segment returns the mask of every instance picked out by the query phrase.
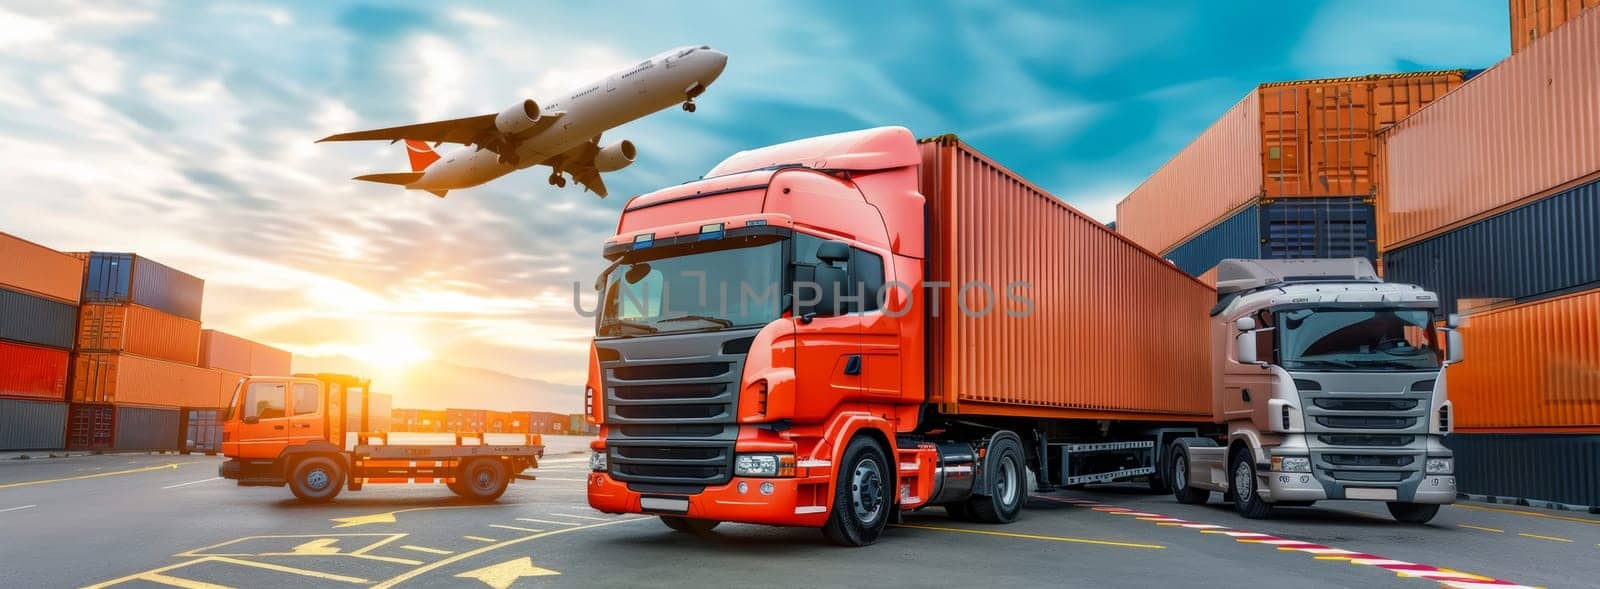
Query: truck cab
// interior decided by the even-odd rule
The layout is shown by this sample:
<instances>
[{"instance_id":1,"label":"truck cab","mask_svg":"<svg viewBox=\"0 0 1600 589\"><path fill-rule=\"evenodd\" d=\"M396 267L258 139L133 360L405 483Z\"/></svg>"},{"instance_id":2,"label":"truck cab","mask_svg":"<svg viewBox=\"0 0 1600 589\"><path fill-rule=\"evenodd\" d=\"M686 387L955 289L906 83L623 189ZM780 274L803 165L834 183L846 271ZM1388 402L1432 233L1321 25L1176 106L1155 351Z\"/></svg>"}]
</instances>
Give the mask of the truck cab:
<instances>
[{"instance_id":1,"label":"truck cab","mask_svg":"<svg viewBox=\"0 0 1600 589\"><path fill-rule=\"evenodd\" d=\"M298 499L308 502L331 502L344 488L358 492L366 483L444 483L455 493L474 500L491 501L499 497L513 478L533 479L521 472L536 465L544 450L538 435L527 435L522 445L488 445L482 433L456 433L453 444L390 445L387 432L366 432L370 421L367 409L371 382L351 375L320 373L280 377L254 376L239 380L223 419L222 453L227 460L219 466L219 475L243 486L287 486ZM358 425L355 431L346 431L352 415Z\"/></svg>"},{"instance_id":2,"label":"truck cab","mask_svg":"<svg viewBox=\"0 0 1600 589\"><path fill-rule=\"evenodd\" d=\"M1225 437L1179 439L1170 450L1173 487L1180 502L1203 503L1213 490L1227 494L1244 517L1266 517L1278 506L1305 506L1320 500L1369 500L1385 502L1396 520L1422 524L1456 497L1452 454L1442 443L1451 421L1444 367L1461 359L1460 334L1450 326L1436 327L1438 296L1415 286L1382 282L1365 258L1300 260L1223 260L1218 268L1218 303L1212 311L1213 420L1227 428Z\"/></svg>"}]
</instances>

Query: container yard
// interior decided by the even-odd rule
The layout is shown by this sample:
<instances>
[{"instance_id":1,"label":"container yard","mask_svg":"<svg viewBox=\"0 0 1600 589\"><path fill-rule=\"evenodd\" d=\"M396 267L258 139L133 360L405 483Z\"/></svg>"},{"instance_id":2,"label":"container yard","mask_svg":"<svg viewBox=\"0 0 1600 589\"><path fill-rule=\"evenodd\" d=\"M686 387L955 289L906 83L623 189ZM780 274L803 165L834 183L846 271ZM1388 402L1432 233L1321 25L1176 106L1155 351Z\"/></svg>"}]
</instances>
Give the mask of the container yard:
<instances>
[{"instance_id":1,"label":"container yard","mask_svg":"<svg viewBox=\"0 0 1600 589\"><path fill-rule=\"evenodd\" d=\"M0 152L14 156L0 204L0 530L0 587L458 587L1320 587L1531 589L1595 586L1600 565L1600 0L1241 3L940 3L897 6L729 3L710 14L656 2L607 11L586 6L373 4L335 0L314 5L0 4Z\"/></svg>"}]
</instances>

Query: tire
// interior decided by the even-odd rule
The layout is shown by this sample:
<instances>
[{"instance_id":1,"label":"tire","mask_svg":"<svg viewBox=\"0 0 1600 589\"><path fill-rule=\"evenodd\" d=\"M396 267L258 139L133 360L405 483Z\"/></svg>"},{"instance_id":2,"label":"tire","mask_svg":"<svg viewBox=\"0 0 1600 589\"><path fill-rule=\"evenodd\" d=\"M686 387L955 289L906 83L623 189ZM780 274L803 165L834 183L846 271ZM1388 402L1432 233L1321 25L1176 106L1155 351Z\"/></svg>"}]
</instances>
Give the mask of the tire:
<instances>
[{"instance_id":1,"label":"tire","mask_svg":"<svg viewBox=\"0 0 1600 589\"><path fill-rule=\"evenodd\" d=\"M461 468L461 476L457 477L460 495L474 502L494 502L506 491L510 481L509 470L498 458L478 458L466 462Z\"/></svg>"},{"instance_id":2,"label":"tire","mask_svg":"<svg viewBox=\"0 0 1600 589\"><path fill-rule=\"evenodd\" d=\"M1273 506L1262 499L1256 491L1258 480L1250 451L1244 450L1234 454L1230 466L1230 488L1233 492L1235 510L1243 517L1250 519L1264 519L1273 515Z\"/></svg>"},{"instance_id":3,"label":"tire","mask_svg":"<svg viewBox=\"0 0 1600 589\"><path fill-rule=\"evenodd\" d=\"M323 456L312 456L295 462L292 467L288 483L291 491L299 500L311 503L324 503L332 501L340 492L343 486L345 474L342 465L333 459Z\"/></svg>"},{"instance_id":4,"label":"tire","mask_svg":"<svg viewBox=\"0 0 1600 589\"><path fill-rule=\"evenodd\" d=\"M1172 466L1169 480L1173 481L1172 486L1172 491L1177 501L1182 504L1195 505L1208 503L1211 494L1208 490L1189 487L1189 459L1186 448L1179 446L1174 446L1171 462Z\"/></svg>"},{"instance_id":5,"label":"tire","mask_svg":"<svg viewBox=\"0 0 1600 589\"><path fill-rule=\"evenodd\" d=\"M674 531L693 534L699 536L703 536L708 534L721 523L720 521L676 516L661 515L659 517L663 523Z\"/></svg>"},{"instance_id":6,"label":"tire","mask_svg":"<svg viewBox=\"0 0 1600 589\"><path fill-rule=\"evenodd\" d=\"M1430 521L1437 515L1440 506L1436 504L1425 504L1398 502L1388 502L1387 507L1394 519L1400 522L1411 524L1424 524Z\"/></svg>"},{"instance_id":7,"label":"tire","mask_svg":"<svg viewBox=\"0 0 1600 589\"><path fill-rule=\"evenodd\" d=\"M831 513L822 530L829 540L838 545L854 547L870 545L878 539L890 518L890 511L896 508L892 501L891 491L896 487L894 475L883 450L877 442L867 436L856 436L847 447L837 472Z\"/></svg>"},{"instance_id":8,"label":"tire","mask_svg":"<svg viewBox=\"0 0 1600 589\"><path fill-rule=\"evenodd\" d=\"M993 442L985 459L990 466L986 473L990 476L991 495L975 495L968 500L968 507L975 521L992 524L1011 523L1019 515L1027 494L1026 461L1020 445L1016 439L1008 436Z\"/></svg>"}]
</instances>

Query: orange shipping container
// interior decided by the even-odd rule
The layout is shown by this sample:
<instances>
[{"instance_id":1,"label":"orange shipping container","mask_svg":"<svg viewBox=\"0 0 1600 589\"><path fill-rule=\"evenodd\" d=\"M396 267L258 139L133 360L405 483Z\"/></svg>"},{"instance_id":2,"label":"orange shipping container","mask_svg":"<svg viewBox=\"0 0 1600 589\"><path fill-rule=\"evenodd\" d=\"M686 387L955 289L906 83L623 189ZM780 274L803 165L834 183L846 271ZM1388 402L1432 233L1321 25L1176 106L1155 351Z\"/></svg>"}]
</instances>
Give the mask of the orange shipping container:
<instances>
[{"instance_id":1,"label":"orange shipping container","mask_svg":"<svg viewBox=\"0 0 1600 589\"><path fill-rule=\"evenodd\" d=\"M222 373L215 370L129 354L105 353L77 353L74 358L72 382L72 401L77 402L91 402L174 407L217 407L226 404L220 393Z\"/></svg>"},{"instance_id":2,"label":"orange shipping container","mask_svg":"<svg viewBox=\"0 0 1600 589\"><path fill-rule=\"evenodd\" d=\"M1575 18L1583 11L1600 5L1600 0L1510 0L1511 52L1516 53L1527 47L1538 39L1547 35L1554 29Z\"/></svg>"},{"instance_id":3,"label":"orange shipping container","mask_svg":"<svg viewBox=\"0 0 1600 589\"><path fill-rule=\"evenodd\" d=\"M218 374L218 389L217 393L218 403L217 407L228 407L232 400L234 391L240 380L249 375L242 373L224 370L210 369L214 372Z\"/></svg>"},{"instance_id":4,"label":"orange shipping container","mask_svg":"<svg viewBox=\"0 0 1600 589\"><path fill-rule=\"evenodd\" d=\"M1461 88L1380 134L1380 148L1385 170L1378 201L1379 247L1385 251L1435 235L1516 205L1585 181L1600 171L1600 90L1600 10L1592 10L1557 30L1538 43L1479 74Z\"/></svg>"},{"instance_id":5,"label":"orange shipping container","mask_svg":"<svg viewBox=\"0 0 1600 589\"><path fill-rule=\"evenodd\" d=\"M84 261L76 257L0 232L0 286L74 304L79 303L84 277Z\"/></svg>"},{"instance_id":6,"label":"orange shipping container","mask_svg":"<svg viewBox=\"0 0 1600 589\"><path fill-rule=\"evenodd\" d=\"M1409 115L1462 83L1464 70L1450 70L1261 84L1123 200L1117 207L1117 230L1153 251L1163 252L1206 229L1258 197L1273 198L1370 196L1374 192L1375 132Z\"/></svg>"},{"instance_id":7,"label":"orange shipping container","mask_svg":"<svg viewBox=\"0 0 1600 589\"><path fill-rule=\"evenodd\" d=\"M1463 326L1464 360L1448 369L1449 394L1455 408L1458 432L1499 432L1600 433L1600 289L1491 311L1469 316Z\"/></svg>"},{"instance_id":8,"label":"orange shipping container","mask_svg":"<svg viewBox=\"0 0 1600 589\"><path fill-rule=\"evenodd\" d=\"M1208 310L1216 300L1214 291L951 136L922 141L921 191L928 199L930 238L927 280L952 284L928 312L929 398L951 413L1056 417L1209 420L1211 413ZM1032 302L1024 307L1007 294L1021 294ZM993 294L986 293L970 284L992 284Z\"/></svg>"},{"instance_id":9,"label":"orange shipping container","mask_svg":"<svg viewBox=\"0 0 1600 589\"><path fill-rule=\"evenodd\" d=\"M91 303L80 306L77 347L81 351L127 352L133 354L188 364L197 364L200 346L200 322L161 312L141 305Z\"/></svg>"},{"instance_id":10,"label":"orange shipping container","mask_svg":"<svg viewBox=\"0 0 1600 589\"><path fill-rule=\"evenodd\" d=\"M201 331L199 361L201 366L257 375L290 375L291 353L244 338L216 330L207 329Z\"/></svg>"}]
</instances>

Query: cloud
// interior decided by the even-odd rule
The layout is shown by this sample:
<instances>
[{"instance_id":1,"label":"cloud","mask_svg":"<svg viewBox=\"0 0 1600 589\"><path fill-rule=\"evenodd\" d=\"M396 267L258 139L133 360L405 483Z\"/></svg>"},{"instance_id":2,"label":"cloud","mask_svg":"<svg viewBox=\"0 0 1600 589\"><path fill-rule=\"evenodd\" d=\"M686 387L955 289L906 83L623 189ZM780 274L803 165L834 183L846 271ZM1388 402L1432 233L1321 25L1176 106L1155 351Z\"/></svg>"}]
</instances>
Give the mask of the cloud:
<instances>
[{"instance_id":1,"label":"cloud","mask_svg":"<svg viewBox=\"0 0 1600 589\"><path fill-rule=\"evenodd\" d=\"M1448 9L1424 3L1367 1L1329 2L1316 11L1299 43L1292 51L1292 63L1306 72L1305 77L1330 77L1399 71L1486 67L1506 56L1509 44L1481 41L1504 40L1508 16L1504 5L1493 3L1452 3Z\"/></svg>"}]
</instances>

